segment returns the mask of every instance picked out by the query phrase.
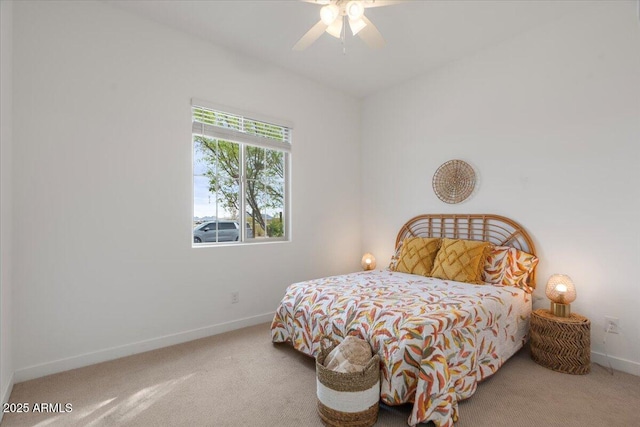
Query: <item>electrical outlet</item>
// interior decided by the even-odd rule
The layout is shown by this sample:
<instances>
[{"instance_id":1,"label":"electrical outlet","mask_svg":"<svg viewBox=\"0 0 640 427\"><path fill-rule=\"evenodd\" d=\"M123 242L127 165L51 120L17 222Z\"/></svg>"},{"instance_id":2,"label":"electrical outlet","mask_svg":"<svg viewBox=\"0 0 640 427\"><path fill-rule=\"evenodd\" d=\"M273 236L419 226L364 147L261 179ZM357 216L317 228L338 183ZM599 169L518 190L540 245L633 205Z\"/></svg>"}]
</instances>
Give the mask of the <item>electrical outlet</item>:
<instances>
[{"instance_id":1,"label":"electrical outlet","mask_svg":"<svg viewBox=\"0 0 640 427\"><path fill-rule=\"evenodd\" d=\"M232 304L239 303L239 292L236 291L231 293L231 302Z\"/></svg>"},{"instance_id":2,"label":"electrical outlet","mask_svg":"<svg viewBox=\"0 0 640 427\"><path fill-rule=\"evenodd\" d=\"M619 319L614 317L609 316L605 316L605 322L604 326L605 332L607 332L615 334L619 334L620 330Z\"/></svg>"}]
</instances>

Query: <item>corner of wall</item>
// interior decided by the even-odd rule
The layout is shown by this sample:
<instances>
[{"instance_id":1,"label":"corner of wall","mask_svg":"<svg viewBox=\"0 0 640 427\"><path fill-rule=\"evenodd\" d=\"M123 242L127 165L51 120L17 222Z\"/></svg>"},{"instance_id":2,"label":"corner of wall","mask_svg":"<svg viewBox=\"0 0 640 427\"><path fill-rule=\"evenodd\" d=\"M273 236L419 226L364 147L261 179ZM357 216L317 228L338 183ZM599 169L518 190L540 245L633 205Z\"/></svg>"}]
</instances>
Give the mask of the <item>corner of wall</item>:
<instances>
[{"instance_id":1,"label":"corner of wall","mask_svg":"<svg viewBox=\"0 0 640 427\"><path fill-rule=\"evenodd\" d=\"M8 401L13 385L13 353L12 288L12 236L13 218L12 211L13 207L12 194L12 150L13 140L12 125L13 97L12 93L13 83L12 76L13 60L13 2L2 0L0 4L0 120L0 265L0 387L2 404ZM3 416L0 411L0 421Z\"/></svg>"},{"instance_id":2,"label":"corner of wall","mask_svg":"<svg viewBox=\"0 0 640 427\"><path fill-rule=\"evenodd\" d=\"M2 389L1 401L0 402L2 404L7 403L9 400L10 395L11 395L14 384L14 375L12 374L8 382L6 387ZM0 422L2 421L3 417L4 411L0 411Z\"/></svg>"}]
</instances>

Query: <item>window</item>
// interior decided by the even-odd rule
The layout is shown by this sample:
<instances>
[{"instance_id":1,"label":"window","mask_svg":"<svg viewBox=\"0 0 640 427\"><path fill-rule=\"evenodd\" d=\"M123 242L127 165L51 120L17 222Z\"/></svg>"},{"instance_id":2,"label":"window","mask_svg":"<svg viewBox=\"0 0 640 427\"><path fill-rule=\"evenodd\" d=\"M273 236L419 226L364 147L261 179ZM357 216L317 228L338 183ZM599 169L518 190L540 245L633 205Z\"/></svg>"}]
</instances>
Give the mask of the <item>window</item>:
<instances>
[{"instance_id":1,"label":"window","mask_svg":"<svg viewBox=\"0 0 640 427\"><path fill-rule=\"evenodd\" d=\"M289 177L292 127L278 120L258 118L253 114L251 119L242 113L230 112L228 108L216 108L194 99L192 107L193 173L193 244L198 245L225 242L263 242L289 239ZM211 232L204 232L203 224L207 224Z\"/></svg>"}]
</instances>

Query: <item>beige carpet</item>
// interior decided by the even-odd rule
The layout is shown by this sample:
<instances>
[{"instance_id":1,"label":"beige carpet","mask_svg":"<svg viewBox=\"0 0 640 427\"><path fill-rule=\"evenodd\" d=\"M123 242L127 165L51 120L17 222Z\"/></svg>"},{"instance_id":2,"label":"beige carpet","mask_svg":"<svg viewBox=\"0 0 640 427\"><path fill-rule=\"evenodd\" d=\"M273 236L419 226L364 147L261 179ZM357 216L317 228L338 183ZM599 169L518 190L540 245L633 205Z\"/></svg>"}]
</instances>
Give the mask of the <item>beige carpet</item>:
<instances>
[{"instance_id":1,"label":"beige carpet","mask_svg":"<svg viewBox=\"0 0 640 427\"><path fill-rule=\"evenodd\" d=\"M72 413L51 413L5 414L1 427L26 426L286 426L322 426L315 412L315 362L284 344L275 345L270 342L269 325L263 324L249 328L17 384L11 396L11 402L72 403ZM499 372L480 385L475 395L460 404L459 427L503 426L507 427L550 426L640 426L640 377L618 372L612 376L602 367L593 365L591 374L579 376L557 373L535 364L525 348L505 364ZM378 426L405 426L411 408L381 408Z\"/></svg>"}]
</instances>

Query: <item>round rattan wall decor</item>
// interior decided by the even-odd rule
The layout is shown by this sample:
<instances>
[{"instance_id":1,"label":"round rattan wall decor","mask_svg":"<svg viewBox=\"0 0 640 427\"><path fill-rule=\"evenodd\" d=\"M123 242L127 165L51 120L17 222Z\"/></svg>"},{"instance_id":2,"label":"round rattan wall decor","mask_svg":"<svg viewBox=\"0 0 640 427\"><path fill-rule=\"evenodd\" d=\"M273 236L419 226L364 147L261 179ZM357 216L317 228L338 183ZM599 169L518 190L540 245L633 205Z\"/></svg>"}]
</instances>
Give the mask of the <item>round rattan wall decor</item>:
<instances>
[{"instance_id":1,"label":"round rattan wall decor","mask_svg":"<svg viewBox=\"0 0 640 427\"><path fill-rule=\"evenodd\" d=\"M432 181L433 189L438 198L446 203L453 204L462 202L471 195L475 187L476 177L474 170L469 164L461 160L450 160L441 165L436 171Z\"/></svg>"}]
</instances>

